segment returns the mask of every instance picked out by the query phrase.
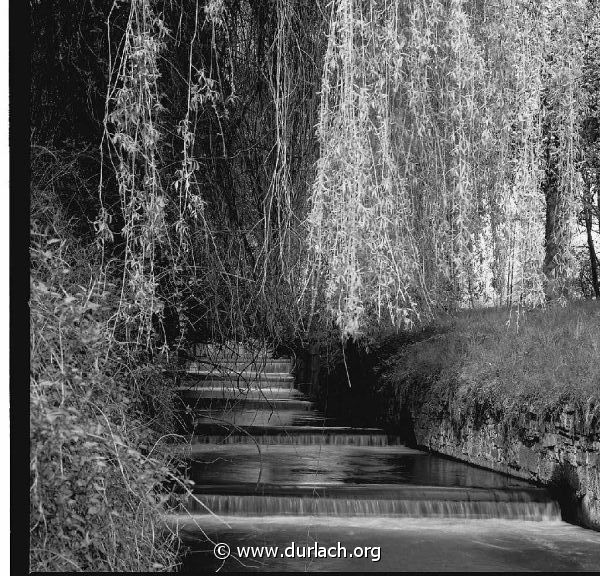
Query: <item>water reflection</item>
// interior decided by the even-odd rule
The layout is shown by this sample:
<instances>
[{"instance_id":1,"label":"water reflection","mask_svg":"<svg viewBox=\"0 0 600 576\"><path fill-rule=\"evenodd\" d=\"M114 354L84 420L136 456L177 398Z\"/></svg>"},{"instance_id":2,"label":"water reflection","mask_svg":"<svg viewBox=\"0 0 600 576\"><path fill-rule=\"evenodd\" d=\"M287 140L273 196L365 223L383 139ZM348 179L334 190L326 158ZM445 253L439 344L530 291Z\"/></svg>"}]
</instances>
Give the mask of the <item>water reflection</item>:
<instances>
[{"instance_id":1,"label":"water reflection","mask_svg":"<svg viewBox=\"0 0 600 576\"><path fill-rule=\"evenodd\" d=\"M321 445L317 444L301 445L266 445L240 444L219 446L205 445L195 446L191 477L196 483L207 484L229 481L254 483L259 480L276 484L310 484L314 483L337 484L358 484L385 483L496 488L522 487L529 486L527 482L403 446L387 446Z\"/></svg>"}]
</instances>

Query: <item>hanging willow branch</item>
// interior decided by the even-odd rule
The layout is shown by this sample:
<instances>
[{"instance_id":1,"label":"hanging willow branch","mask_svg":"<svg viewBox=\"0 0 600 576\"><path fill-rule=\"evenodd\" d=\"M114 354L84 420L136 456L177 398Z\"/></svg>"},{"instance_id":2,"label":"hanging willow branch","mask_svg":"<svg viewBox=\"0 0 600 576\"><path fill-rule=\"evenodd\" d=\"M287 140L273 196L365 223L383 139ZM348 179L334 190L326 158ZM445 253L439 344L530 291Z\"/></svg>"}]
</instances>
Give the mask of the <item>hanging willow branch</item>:
<instances>
[{"instance_id":1,"label":"hanging willow branch","mask_svg":"<svg viewBox=\"0 0 600 576\"><path fill-rule=\"evenodd\" d=\"M109 153L119 183L120 219L103 210L95 226L104 241L114 240L124 251L122 302L114 326L127 326L124 339L151 347L153 335L169 346L180 346L187 335L194 340L263 339L279 341L305 337L310 325L302 279L306 248L303 220L306 211L307 189L316 153L314 130L318 85L322 20L319 3L273 1L268 3L186 0L180 7L154 0L132 1L118 54L111 73L106 119ZM122 230L112 230L111 222L123 220Z\"/></svg>"},{"instance_id":2,"label":"hanging willow branch","mask_svg":"<svg viewBox=\"0 0 600 576\"><path fill-rule=\"evenodd\" d=\"M162 303L157 296L155 268L160 248L167 240L167 226L165 220L166 201L158 172L160 138L159 116L162 110L158 86L159 77L158 60L164 47L163 40L168 31L154 10L151 0L132 0L123 39L122 50L111 74L114 79L107 96L108 112L105 123L108 135L112 162L116 172L124 227L119 232L124 242L124 262L121 301L114 325L124 321L125 329L124 338L128 342L150 346L153 316L161 313Z\"/></svg>"},{"instance_id":3,"label":"hanging willow branch","mask_svg":"<svg viewBox=\"0 0 600 576\"><path fill-rule=\"evenodd\" d=\"M579 83L582 49L578 35L586 3L549 0L535 4L506 0L495 6L462 0L370 1L338 0L333 3L323 75L320 121L317 130L321 147L309 218L313 270L319 270L329 307L344 336L358 335L374 318L404 327L438 306L514 303L528 305L544 304L546 280L544 265L550 251L555 276L568 277L574 203L581 185L577 162L578 148ZM555 173L551 191L544 188L544 176L552 169ZM548 166L542 152L549 146L553 166ZM548 202L553 201L556 209L548 216ZM549 236L547 222L551 215L553 226Z\"/></svg>"}]
</instances>

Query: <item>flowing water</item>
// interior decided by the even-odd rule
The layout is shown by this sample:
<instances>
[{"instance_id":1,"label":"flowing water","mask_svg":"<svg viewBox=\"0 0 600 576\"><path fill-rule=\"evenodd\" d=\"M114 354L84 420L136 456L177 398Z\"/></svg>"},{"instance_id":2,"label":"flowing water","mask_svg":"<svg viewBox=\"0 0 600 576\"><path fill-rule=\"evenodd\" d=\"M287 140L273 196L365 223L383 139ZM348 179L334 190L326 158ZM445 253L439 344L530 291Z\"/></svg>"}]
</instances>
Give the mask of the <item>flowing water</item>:
<instances>
[{"instance_id":1,"label":"flowing water","mask_svg":"<svg viewBox=\"0 0 600 576\"><path fill-rule=\"evenodd\" d=\"M182 512L169 520L179 528L184 542L190 549L183 566L183 572L300 570L323 571L482 570L591 570L600 568L600 534L562 522L559 508L546 491L526 482L435 455L404 445L399 438L373 428L351 428L322 414L283 378L276 395L262 386L230 386L220 394L212 375L187 390L188 397L202 400L196 409L196 436L186 449L191 463L190 474L195 483L194 494ZM284 361L279 360L274 369L281 371Z\"/></svg>"}]
</instances>

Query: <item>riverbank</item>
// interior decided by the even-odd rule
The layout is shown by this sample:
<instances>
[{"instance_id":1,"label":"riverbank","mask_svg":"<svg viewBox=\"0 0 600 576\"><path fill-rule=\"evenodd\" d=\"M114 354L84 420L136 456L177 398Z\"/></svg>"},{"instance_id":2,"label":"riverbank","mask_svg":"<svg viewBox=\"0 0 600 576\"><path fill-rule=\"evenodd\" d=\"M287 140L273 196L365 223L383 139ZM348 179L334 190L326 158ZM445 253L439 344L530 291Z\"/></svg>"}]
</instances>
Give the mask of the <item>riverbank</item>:
<instances>
[{"instance_id":1,"label":"riverbank","mask_svg":"<svg viewBox=\"0 0 600 576\"><path fill-rule=\"evenodd\" d=\"M596 302L583 302L566 306L518 314L500 310L469 311L413 334L391 337L380 345L374 370L378 377L374 392L378 398L381 423L392 428L410 429L418 445L458 459L532 481L550 488L561 504L564 518L590 528L600 529L600 362L600 305Z\"/></svg>"}]
</instances>

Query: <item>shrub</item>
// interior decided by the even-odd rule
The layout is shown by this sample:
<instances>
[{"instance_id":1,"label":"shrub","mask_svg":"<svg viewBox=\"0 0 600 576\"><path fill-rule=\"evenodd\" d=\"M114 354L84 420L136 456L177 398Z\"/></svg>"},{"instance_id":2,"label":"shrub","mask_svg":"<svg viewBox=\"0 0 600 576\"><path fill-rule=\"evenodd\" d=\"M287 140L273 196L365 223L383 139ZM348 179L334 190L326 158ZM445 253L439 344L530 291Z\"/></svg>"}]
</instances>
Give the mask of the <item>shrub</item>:
<instances>
[{"instance_id":1,"label":"shrub","mask_svg":"<svg viewBox=\"0 0 600 576\"><path fill-rule=\"evenodd\" d=\"M165 386L159 365L151 364L142 354L132 359L108 329L108 320L115 310L119 294L109 282L100 283L94 276L96 261L91 252L54 228L43 229L34 220L32 237L30 419L30 569L36 571L148 571L173 569L179 539L165 528L161 519L169 495L165 481L173 479L173 463L160 446L165 443L159 434L169 428L169 416L158 418L160 407L154 406L155 418L150 422L149 409L157 397L167 406L170 392Z\"/></svg>"}]
</instances>

